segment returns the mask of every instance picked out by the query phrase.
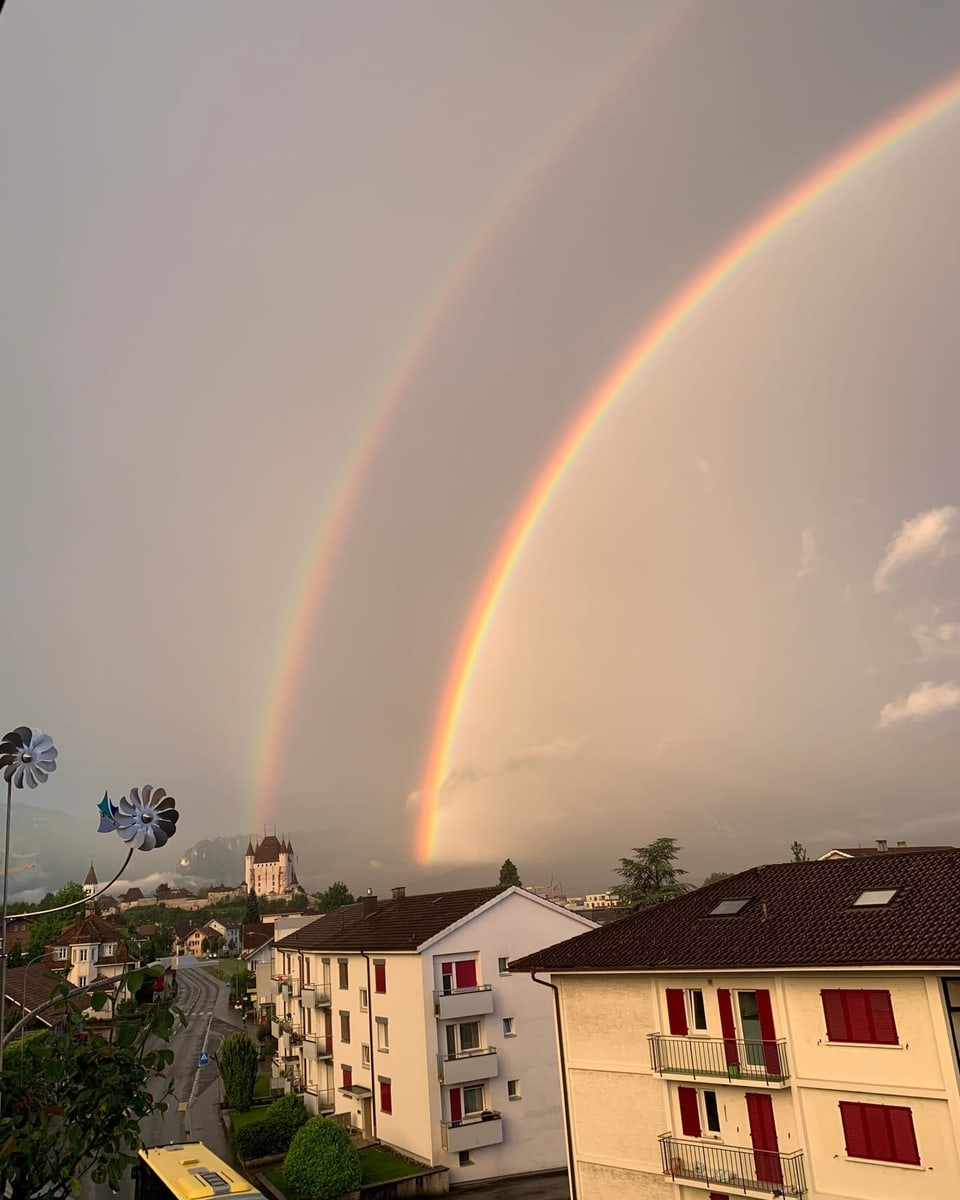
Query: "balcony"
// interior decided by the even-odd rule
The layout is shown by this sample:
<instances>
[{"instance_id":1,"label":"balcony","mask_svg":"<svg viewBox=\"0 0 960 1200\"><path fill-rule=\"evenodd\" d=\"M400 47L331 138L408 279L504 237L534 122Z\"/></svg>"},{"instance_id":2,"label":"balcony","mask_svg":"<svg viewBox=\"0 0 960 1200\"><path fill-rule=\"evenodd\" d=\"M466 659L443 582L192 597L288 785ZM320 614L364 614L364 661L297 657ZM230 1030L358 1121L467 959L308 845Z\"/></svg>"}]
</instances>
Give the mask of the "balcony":
<instances>
[{"instance_id":1,"label":"balcony","mask_svg":"<svg viewBox=\"0 0 960 1200\"><path fill-rule=\"evenodd\" d=\"M675 1138L669 1133L660 1136L663 1173L675 1181L714 1190L718 1187L725 1193L737 1192L749 1196L802 1197L806 1191L802 1150L784 1154L741 1147L732 1147L701 1140Z\"/></svg>"},{"instance_id":2,"label":"balcony","mask_svg":"<svg viewBox=\"0 0 960 1200\"><path fill-rule=\"evenodd\" d=\"M317 983L313 984L303 983L302 988L302 996L307 1005L317 1009L331 1006L331 998L329 982L323 984Z\"/></svg>"},{"instance_id":3,"label":"balcony","mask_svg":"<svg viewBox=\"0 0 960 1200\"><path fill-rule=\"evenodd\" d=\"M689 1080L708 1079L754 1087L763 1086L773 1089L789 1086L789 1070L786 1041L746 1041L735 1039L714 1039L653 1034L649 1038L652 1071L666 1077Z\"/></svg>"},{"instance_id":4,"label":"balcony","mask_svg":"<svg viewBox=\"0 0 960 1200\"><path fill-rule=\"evenodd\" d=\"M274 992L279 995L294 996L299 996L301 988L299 977L291 974L275 973L270 976L274 984Z\"/></svg>"},{"instance_id":5,"label":"balcony","mask_svg":"<svg viewBox=\"0 0 960 1200\"><path fill-rule=\"evenodd\" d=\"M307 1095L312 1097L317 1109L318 1113L332 1112L335 1108L335 1090L312 1087L308 1085L305 1089Z\"/></svg>"},{"instance_id":6,"label":"balcony","mask_svg":"<svg viewBox=\"0 0 960 1200\"><path fill-rule=\"evenodd\" d=\"M332 1039L323 1034L309 1034L304 1036L303 1045L303 1057L308 1061L320 1062L332 1057Z\"/></svg>"},{"instance_id":7,"label":"balcony","mask_svg":"<svg viewBox=\"0 0 960 1200\"><path fill-rule=\"evenodd\" d=\"M439 1064L440 1082L444 1085L455 1085L495 1078L498 1073L498 1059L496 1047L468 1051L452 1056L439 1056Z\"/></svg>"},{"instance_id":8,"label":"balcony","mask_svg":"<svg viewBox=\"0 0 960 1200\"><path fill-rule=\"evenodd\" d=\"M502 1143L503 1139L502 1119L500 1113L489 1112L476 1117L450 1123L441 1123L442 1145L444 1150L450 1153L455 1153Z\"/></svg>"},{"instance_id":9,"label":"balcony","mask_svg":"<svg viewBox=\"0 0 960 1200\"><path fill-rule=\"evenodd\" d=\"M494 1011L494 1001L491 985L481 985L476 987L457 990L450 992L434 991L435 1016L441 1020L465 1018L490 1014Z\"/></svg>"}]
</instances>

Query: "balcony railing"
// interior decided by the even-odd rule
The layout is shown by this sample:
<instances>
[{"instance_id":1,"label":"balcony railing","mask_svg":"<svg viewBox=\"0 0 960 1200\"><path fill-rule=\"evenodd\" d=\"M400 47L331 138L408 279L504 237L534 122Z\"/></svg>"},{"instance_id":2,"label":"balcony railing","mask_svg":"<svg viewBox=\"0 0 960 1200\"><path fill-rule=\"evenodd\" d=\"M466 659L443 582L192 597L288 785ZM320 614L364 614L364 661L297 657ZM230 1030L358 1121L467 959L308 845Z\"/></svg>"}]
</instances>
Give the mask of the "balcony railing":
<instances>
[{"instance_id":1,"label":"balcony railing","mask_svg":"<svg viewBox=\"0 0 960 1200\"><path fill-rule=\"evenodd\" d=\"M786 1086L789 1078L786 1040L752 1041L672 1036L658 1034L649 1035L652 1070L658 1074L692 1079L705 1078L744 1083L753 1086L762 1083L771 1086Z\"/></svg>"},{"instance_id":2,"label":"balcony railing","mask_svg":"<svg viewBox=\"0 0 960 1200\"><path fill-rule=\"evenodd\" d=\"M299 996L301 986L299 976L293 974L279 973L274 973L270 976L274 984L274 991L278 994L286 994L292 996Z\"/></svg>"},{"instance_id":3,"label":"balcony railing","mask_svg":"<svg viewBox=\"0 0 960 1200\"><path fill-rule=\"evenodd\" d=\"M326 1112L335 1110L335 1090L312 1087L308 1085L305 1090L307 1094L313 1097L317 1106L318 1112Z\"/></svg>"},{"instance_id":4,"label":"balcony railing","mask_svg":"<svg viewBox=\"0 0 960 1200\"><path fill-rule=\"evenodd\" d=\"M445 1085L454 1085L485 1080L496 1077L499 1069L497 1051L495 1047L465 1051L455 1055L439 1055L439 1071L441 1083Z\"/></svg>"},{"instance_id":5,"label":"balcony railing","mask_svg":"<svg viewBox=\"0 0 960 1200\"><path fill-rule=\"evenodd\" d=\"M455 1122L441 1123L442 1146L445 1151L452 1153L503 1143L503 1131L501 1113L490 1111L475 1117Z\"/></svg>"},{"instance_id":6,"label":"balcony railing","mask_svg":"<svg viewBox=\"0 0 960 1200\"><path fill-rule=\"evenodd\" d=\"M481 985L457 990L448 992L434 991L435 1013L438 1019L453 1019L490 1014L494 1009L494 999L491 985Z\"/></svg>"},{"instance_id":7,"label":"balcony railing","mask_svg":"<svg viewBox=\"0 0 960 1200\"><path fill-rule=\"evenodd\" d=\"M324 1034L314 1034L304 1034L303 1047L304 1058L310 1061L321 1061L332 1056L333 1052L333 1039Z\"/></svg>"},{"instance_id":8,"label":"balcony railing","mask_svg":"<svg viewBox=\"0 0 960 1200\"><path fill-rule=\"evenodd\" d=\"M741 1147L725 1146L702 1140L678 1139L669 1133L660 1136L663 1173L676 1181L718 1188L725 1193L737 1191L747 1195L787 1197L803 1197L806 1188L802 1150L784 1154Z\"/></svg>"},{"instance_id":9,"label":"balcony railing","mask_svg":"<svg viewBox=\"0 0 960 1200\"><path fill-rule=\"evenodd\" d=\"M303 983L302 988L303 998L317 1009L331 1006L331 998L329 982L324 984L318 983Z\"/></svg>"}]
</instances>

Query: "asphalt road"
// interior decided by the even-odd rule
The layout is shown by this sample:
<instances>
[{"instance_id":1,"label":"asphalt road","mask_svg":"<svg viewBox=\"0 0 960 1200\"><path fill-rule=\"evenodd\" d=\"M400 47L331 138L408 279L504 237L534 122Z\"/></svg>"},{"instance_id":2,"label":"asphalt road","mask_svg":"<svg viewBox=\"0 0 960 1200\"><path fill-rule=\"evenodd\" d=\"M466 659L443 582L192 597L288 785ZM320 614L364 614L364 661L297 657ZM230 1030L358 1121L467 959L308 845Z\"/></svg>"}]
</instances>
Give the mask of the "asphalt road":
<instances>
[{"instance_id":1,"label":"asphalt road","mask_svg":"<svg viewBox=\"0 0 960 1200\"><path fill-rule=\"evenodd\" d=\"M451 1196L465 1199L474 1197L478 1200L569 1200L570 1194L569 1182L566 1173L545 1176L509 1179L491 1182L457 1186L451 1189Z\"/></svg>"},{"instance_id":2,"label":"asphalt road","mask_svg":"<svg viewBox=\"0 0 960 1200\"><path fill-rule=\"evenodd\" d=\"M158 1095L167 1084L172 1074L173 1090L167 1098L168 1112L149 1117L140 1125L143 1145L148 1146L197 1139L230 1163L226 1135L218 1115L219 1079L212 1057L224 1038L242 1025L239 1014L229 1004L230 992L226 985L201 968L181 966L178 972L179 991L176 1004L188 1014L187 1026L177 1026L171 1042L176 1058L164 1081L156 1081L152 1089ZM112 1195L107 1185L96 1187L87 1178L83 1182L81 1200L100 1200ZM133 1200L133 1182L129 1177L124 1180L119 1193L121 1200ZM198 1062L203 1049L210 1055L210 1064L202 1068Z\"/></svg>"}]
</instances>

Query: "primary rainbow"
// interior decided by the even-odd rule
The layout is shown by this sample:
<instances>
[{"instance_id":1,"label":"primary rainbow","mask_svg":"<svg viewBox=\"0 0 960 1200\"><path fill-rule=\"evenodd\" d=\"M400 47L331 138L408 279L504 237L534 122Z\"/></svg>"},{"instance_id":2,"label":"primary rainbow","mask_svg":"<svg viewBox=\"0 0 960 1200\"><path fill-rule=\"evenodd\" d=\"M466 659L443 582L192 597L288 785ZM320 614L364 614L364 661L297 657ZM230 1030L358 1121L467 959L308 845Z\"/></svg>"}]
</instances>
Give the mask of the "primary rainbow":
<instances>
[{"instance_id":1,"label":"primary rainbow","mask_svg":"<svg viewBox=\"0 0 960 1200\"><path fill-rule=\"evenodd\" d=\"M415 851L418 862L427 863L434 852L439 794L449 773L456 732L480 652L514 570L537 525L573 460L605 415L655 353L687 321L716 290L797 217L885 151L950 110L960 99L960 75L956 75L906 106L834 156L771 206L732 240L682 287L646 326L582 408L548 458L512 520L488 568L460 636L436 716L421 785Z\"/></svg>"},{"instance_id":2,"label":"primary rainbow","mask_svg":"<svg viewBox=\"0 0 960 1200\"><path fill-rule=\"evenodd\" d=\"M567 158L632 82L637 74L668 41L693 12L688 5L669 4L649 23L595 95L576 109L572 120L564 121L539 155L502 189L467 246L433 294L400 355L382 383L354 437L318 521L299 572L267 698L254 753L250 828L260 828L267 820L271 798L281 773L281 756L291 719L299 675L338 554L372 465L396 409L458 299L504 231L514 223L519 213L541 190L555 168Z\"/></svg>"}]
</instances>

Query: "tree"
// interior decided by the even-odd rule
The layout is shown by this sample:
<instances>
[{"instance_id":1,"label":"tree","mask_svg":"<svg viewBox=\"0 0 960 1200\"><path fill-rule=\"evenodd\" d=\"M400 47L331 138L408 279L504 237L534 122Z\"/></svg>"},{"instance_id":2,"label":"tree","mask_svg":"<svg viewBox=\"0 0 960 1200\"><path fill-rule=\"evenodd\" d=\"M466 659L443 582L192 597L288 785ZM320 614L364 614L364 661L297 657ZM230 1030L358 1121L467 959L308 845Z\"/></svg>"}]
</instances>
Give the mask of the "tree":
<instances>
[{"instance_id":1,"label":"tree","mask_svg":"<svg viewBox=\"0 0 960 1200\"><path fill-rule=\"evenodd\" d=\"M632 858L622 858L616 872L626 881L612 890L620 897L621 903L633 910L639 910L683 894L689 890L689 886L681 881L680 877L686 874L685 870L675 864L680 850L674 838L662 837L644 847L634 848Z\"/></svg>"},{"instance_id":2,"label":"tree","mask_svg":"<svg viewBox=\"0 0 960 1200\"><path fill-rule=\"evenodd\" d=\"M504 887L508 887L512 886L521 887L522 885L518 870L510 858L507 858L501 866L499 877L499 886Z\"/></svg>"},{"instance_id":3,"label":"tree","mask_svg":"<svg viewBox=\"0 0 960 1200\"><path fill-rule=\"evenodd\" d=\"M805 847L798 840L794 840L790 848L793 862L803 862L808 861L808 855Z\"/></svg>"},{"instance_id":4,"label":"tree","mask_svg":"<svg viewBox=\"0 0 960 1200\"><path fill-rule=\"evenodd\" d=\"M163 899L169 895L171 889L166 882L160 882L155 889L155 898L159 900Z\"/></svg>"},{"instance_id":5,"label":"tree","mask_svg":"<svg viewBox=\"0 0 960 1200\"><path fill-rule=\"evenodd\" d=\"M23 958L23 952L19 941L13 943L7 958L7 964L8 968L17 967L21 965Z\"/></svg>"},{"instance_id":6,"label":"tree","mask_svg":"<svg viewBox=\"0 0 960 1200\"><path fill-rule=\"evenodd\" d=\"M344 905L354 903L355 899L343 881L335 881L323 892L317 894L319 911L323 913L329 912Z\"/></svg>"},{"instance_id":7,"label":"tree","mask_svg":"<svg viewBox=\"0 0 960 1200\"><path fill-rule=\"evenodd\" d=\"M310 1200L331 1200L361 1187L362 1173L358 1152L351 1142L347 1131L332 1121L319 1116L311 1118L295 1135L283 1166L284 1189Z\"/></svg>"},{"instance_id":8,"label":"tree","mask_svg":"<svg viewBox=\"0 0 960 1200\"><path fill-rule=\"evenodd\" d=\"M160 998L143 1010L139 1020L118 1025L112 1043L94 1029L84 1039L77 1038L84 1022L68 999L75 994L64 984L59 986L53 1007L63 1032L45 1031L9 1042L0 1079L0 1193L16 1200L42 1195L48 1200L57 1200L79 1194L81 1180L88 1175L95 1184L107 1183L116 1192L126 1171L137 1162L141 1121L153 1113L165 1111L169 1085L153 1096L149 1085L173 1062L173 1052L168 1045L176 1016L186 1020ZM125 979L125 986L133 993L144 984L146 972L133 972ZM109 997L101 991L93 994L93 1008L103 1008Z\"/></svg>"},{"instance_id":9,"label":"tree","mask_svg":"<svg viewBox=\"0 0 960 1200\"><path fill-rule=\"evenodd\" d=\"M237 1030L224 1040L216 1057L224 1089L224 1096L227 1107L243 1112L248 1111L251 1105L258 1069L258 1051L244 1031Z\"/></svg>"},{"instance_id":10,"label":"tree","mask_svg":"<svg viewBox=\"0 0 960 1200\"><path fill-rule=\"evenodd\" d=\"M705 887L731 877L733 873L724 871L714 871L704 879L702 886Z\"/></svg>"},{"instance_id":11,"label":"tree","mask_svg":"<svg viewBox=\"0 0 960 1200\"><path fill-rule=\"evenodd\" d=\"M243 924L252 924L259 923L261 917L259 903L255 888L251 887L248 891L246 899L246 903L243 918Z\"/></svg>"}]
</instances>

